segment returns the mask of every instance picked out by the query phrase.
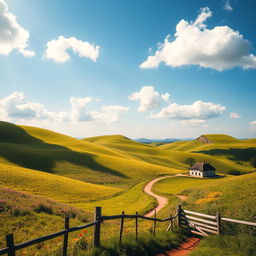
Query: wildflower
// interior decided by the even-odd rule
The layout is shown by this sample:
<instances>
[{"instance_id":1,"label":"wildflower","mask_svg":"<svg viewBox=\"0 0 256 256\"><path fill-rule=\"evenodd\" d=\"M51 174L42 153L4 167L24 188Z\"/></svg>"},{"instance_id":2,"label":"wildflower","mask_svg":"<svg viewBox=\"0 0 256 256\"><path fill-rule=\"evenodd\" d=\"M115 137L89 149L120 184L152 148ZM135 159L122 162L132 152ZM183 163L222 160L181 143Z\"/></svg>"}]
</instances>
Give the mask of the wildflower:
<instances>
[{"instance_id":1,"label":"wildflower","mask_svg":"<svg viewBox=\"0 0 256 256\"><path fill-rule=\"evenodd\" d=\"M26 251L22 251L21 253L22 255L26 255L28 253Z\"/></svg>"},{"instance_id":2,"label":"wildflower","mask_svg":"<svg viewBox=\"0 0 256 256\"><path fill-rule=\"evenodd\" d=\"M84 233L87 233L87 231L85 230L81 231Z\"/></svg>"},{"instance_id":3,"label":"wildflower","mask_svg":"<svg viewBox=\"0 0 256 256\"><path fill-rule=\"evenodd\" d=\"M78 236L81 237L84 235L81 233L79 233Z\"/></svg>"}]
</instances>

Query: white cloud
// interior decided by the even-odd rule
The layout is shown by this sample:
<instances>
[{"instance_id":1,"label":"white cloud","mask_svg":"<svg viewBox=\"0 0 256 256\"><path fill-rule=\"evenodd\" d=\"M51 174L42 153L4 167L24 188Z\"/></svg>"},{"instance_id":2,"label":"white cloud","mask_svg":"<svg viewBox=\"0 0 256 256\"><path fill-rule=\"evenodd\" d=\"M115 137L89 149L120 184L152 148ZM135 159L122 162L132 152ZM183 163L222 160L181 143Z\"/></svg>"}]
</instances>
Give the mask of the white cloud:
<instances>
[{"instance_id":1,"label":"white cloud","mask_svg":"<svg viewBox=\"0 0 256 256\"><path fill-rule=\"evenodd\" d=\"M9 12L8 7L4 0L0 0L0 54L5 55L9 55L13 50L17 49L19 53L20 53L27 57L31 57L35 55L36 54L32 51L26 49L28 46L29 32L19 25L17 21L15 16L11 13Z\"/></svg>"},{"instance_id":2,"label":"white cloud","mask_svg":"<svg viewBox=\"0 0 256 256\"><path fill-rule=\"evenodd\" d=\"M168 102L170 97L170 94L168 93L164 93L166 94L162 94L161 97L164 101Z\"/></svg>"},{"instance_id":3,"label":"white cloud","mask_svg":"<svg viewBox=\"0 0 256 256\"><path fill-rule=\"evenodd\" d=\"M251 121L250 124L251 129L256 129L256 121Z\"/></svg>"},{"instance_id":4,"label":"white cloud","mask_svg":"<svg viewBox=\"0 0 256 256\"><path fill-rule=\"evenodd\" d=\"M187 120L181 120L177 122L180 124L184 127L206 127L208 126L207 121L208 120L194 119L191 119Z\"/></svg>"},{"instance_id":5,"label":"white cloud","mask_svg":"<svg viewBox=\"0 0 256 256\"><path fill-rule=\"evenodd\" d=\"M72 120L79 121L88 121L92 120L91 116L87 109L88 102L89 103L95 100L96 100L91 97L79 98L71 97L70 101L72 108L70 115L70 119Z\"/></svg>"},{"instance_id":6,"label":"white cloud","mask_svg":"<svg viewBox=\"0 0 256 256\"><path fill-rule=\"evenodd\" d=\"M231 112L230 114L230 118L235 119L241 118L241 115L237 114L239 113Z\"/></svg>"},{"instance_id":7,"label":"white cloud","mask_svg":"<svg viewBox=\"0 0 256 256\"><path fill-rule=\"evenodd\" d=\"M10 95L0 100L0 107L2 112L4 112L6 117L17 119L46 119L51 117L53 113L47 112L47 111L45 107L41 104L27 101L25 96L24 93L20 92L15 92Z\"/></svg>"},{"instance_id":8,"label":"white cloud","mask_svg":"<svg viewBox=\"0 0 256 256\"><path fill-rule=\"evenodd\" d=\"M125 112L129 111L129 108L122 106L115 105L111 106L103 106L101 111L90 111L88 108L88 104L100 100L90 97L79 98L73 97L70 98L71 107L70 111L50 112L47 110L45 106L39 103L31 102L27 100L23 92L15 92L10 95L0 100L0 119L2 120L14 122L17 121L27 121L31 120L36 121L42 121L46 120L56 122L68 122L78 123L88 121L93 121L103 123L107 123L118 122L121 118Z\"/></svg>"},{"instance_id":9,"label":"white cloud","mask_svg":"<svg viewBox=\"0 0 256 256\"><path fill-rule=\"evenodd\" d=\"M116 105L112 105L114 106L103 106L101 112L97 111L93 111L90 113L93 120L94 120L101 123L109 123L118 122L123 115L123 114L129 110L129 108L122 106Z\"/></svg>"},{"instance_id":10,"label":"white cloud","mask_svg":"<svg viewBox=\"0 0 256 256\"><path fill-rule=\"evenodd\" d=\"M96 61L99 56L99 52L100 48L99 46L95 46L92 44L79 40L74 37L66 38L62 36L59 36L57 40L52 40L47 43L47 48L45 52L44 56L49 59L53 59L55 62L59 62L61 63L70 60L70 56L68 52L67 51L68 49L72 49L74 53L78 54L80 57L84 57L89 58L94 61Z\"/></svg>"},{"instance_id":11,"label":"white cloud","mask_svg":"<svg viewBox=\"0 0 256 256\"><path fill-rule=\"evenodd\" d=\"M252 48L252 44L242 36L239 32L234 30L227 26L217 26L211 29L207 29L205 22L207 18L211 17L212 13L208 7L201 8L201 12L194 22L188 22L183 19L176 25L176 32L172 40L168 34L163 43L159 44L158 49L153 56L148 56L147 60L140 65L141 68L157 68L161 63L165 63L167 66L176 67L187 65L198 65L202 67L215 69L220 71L240 66L245 69L252 68L256 68L256 56L251 53Z\"/></svg>"},{"instance_id":12,"label":"white cloud","mask_svg":"<svg viewBox=\"0 0 256 256\"><path fill-rule=\"evenodd\" d=\"M128 98L131 100L136 100L140 101L140 105L138 109L139 112L143 112L155 109L159 107L161 99L165 100L163 101L168 101L170 96L168 93L167 93L160 95L160 93L156 91L155 90L153 86L143 86L139 92L135 92L131 94Z\"/></svg>"},{"instance_id":13,"label":"white cloud","mask_svg":"<svg viewBox=\"0 0 256 256\"><path fill-rule=\"evenodd\" d=\"M231 5L229 0L226 0L224 4L223 9L229 12L232 11L233 11L233 9Z\"/></svg>"},{"instance_id":14,"label":"white cloud","mask_svg":"<svg viewBox=\"0 0 256 256\"><path fill-rule=\"evenodd\" d=\"M179 105L176 103L171 103L168 107L164 108L158 113L154 115L151 116L154 118L161 118L180 119L189 119L204 120L216 117L220 115L225 111L225 107L220 105L221 104L216 104L209 102L197 101L190 105Z\"/></svg>"}]
</instances>

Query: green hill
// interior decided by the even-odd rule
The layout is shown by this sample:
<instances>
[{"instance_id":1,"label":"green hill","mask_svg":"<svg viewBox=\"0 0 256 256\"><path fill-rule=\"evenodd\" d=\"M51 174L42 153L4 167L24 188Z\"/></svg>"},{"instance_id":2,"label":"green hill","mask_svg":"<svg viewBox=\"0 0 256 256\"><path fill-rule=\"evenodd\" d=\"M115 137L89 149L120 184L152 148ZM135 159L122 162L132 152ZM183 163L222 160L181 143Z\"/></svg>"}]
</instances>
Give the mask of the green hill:
<instances>
[{"instance_id":1,"label":"green hill","mask_svg":"<svg viewBox=\"0 0 256 256\"><path fill-rule=\"evenodd\" d=\"M121 152L114 148L113 149L99 144L77 139L47 130L39 128L24 126L19 126L4 122L0 122L0 163L42 171L88 182L96 183L115 184L119 186L128 186L140 182L145 179L165 173L171 173L170 168L154 163L149 163Z\"/></svg>"},{"instance_id":2,"label":"green hill","mask_svg":"<svg viewBox=\"0 0 256 256\"><path fill-rule=\"evenodd\" d=\"M162 180L155 184L153 188L154 192L168 196L170 199L169 204L163 212L169 211L170 207L174 210L179 201L174 195L184 195L188 198L184 201L180 201L184 206L184 208L214 215L215 215L218 210L222 215L222 216L251 221L255 221L256 214L256 210L255 206L256 202L256 197L254 196L256 192L256 172L239 176L228 176L224 178L214 179L201 179L189 177L173 177Z\"/></svg>"},{"instance_id":3,"label":"green hill","mask_svg":"<svg viewBox=\"0 0 256 256\"><path fill-rule=\"evenodd\" d=\"M31 239L47 235L63 229L63 221L65 216L70 216L72 225L81 225L83 222L88 220L88 216L83 210L74 208L74 207L38 196L8 188L0 185L0 224L1 228L0 237L0 248L4 248L6 246L5 235L7 234L14 233L16 243L20 243ZM50 240L46 244L54 248L56 245L56 240ZM34 255L31 250L31 254L27 253L29 255ZM30 247L28 250L34 249Z\"/></svg>"},{"instance_id":4,"label":"green hill","mask_svg":"<svg viewBox=\"0 0 256 256\"><path fill-rule=\"evenodd\" d=\"M111 187L84 182L44 172L29 169L20 167L1 164L0 167L0 185L2 185L14 189L34 194L53 199L58 201L67 203L72 202L86 202L96 200L113 195L121 191L119 188Z\"/></svg>"},{"instance_id":5,"label":"green hill","mask_svg":"<svg viewBox=\"0 0 256 256\"><path fill-rule=\"evenodd\" d=\"M197 162L200 157L202 161L203 160L209 161L212 163L217 165L218 169L225 171L230 168L244 172L253 171L253 169L250 163L251 159L256 156L256 139L240 140L227 135L219 134L210 134L206 135L203 135L196 139L191 141L181 141L163 145L159 146L158 148L166 150L172 152L175 160L184 162L185 157L193 157ZM177 152L183 152L179 154ZM182 158L182 153L184 153L183 156Z\"/></svg>"}]
</instances>

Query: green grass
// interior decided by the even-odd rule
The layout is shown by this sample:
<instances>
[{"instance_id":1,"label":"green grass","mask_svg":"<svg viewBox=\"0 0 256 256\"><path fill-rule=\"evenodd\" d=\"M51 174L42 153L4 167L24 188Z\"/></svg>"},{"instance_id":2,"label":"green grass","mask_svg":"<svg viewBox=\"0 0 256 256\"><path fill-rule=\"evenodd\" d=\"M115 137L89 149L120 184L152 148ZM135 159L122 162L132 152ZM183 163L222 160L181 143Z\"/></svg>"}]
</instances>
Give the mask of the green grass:
<instances>
[{"instance_id":1,"label":"green grass","mask_svg":"<svg viewBox=\"0 0 256 256\"><path fill-rule=\"evenodd\" d=\"M141 215L153 208L156 203L154 199L144 194L142 190L146 180L165 174L174 174L188 170L187 158L193 158L197 162L205 160L214 166L219 173L227 173L231 170L247 173L255 170L250 164L250 159L255 155L256 139L241 140L225 135L205 135L212 143L204 144L197 140L175 142L159 146L142 144L120 135L102 136L80 140L44 129L26 126L20 126L0 121L0 186L31 194L31 198L17 201L19 217L15 217L11 214L1 221L0 225L8 224L11 228L8 232L15 230L20 240L31 236L33 229L38 229L50 225L49 231L53 229L53 222L57 223L56 229L63 225L62 217L51 203L46 200L51 199L61 202L69 203L85 211L87 215L91 217L95 206L103 206L103 215L120 214L122 210L129 214L134 214L137 210ZM188 196L187 200L181 203L188 209L214 214L219 210L223 215L248 220L255 220L255 203L256 173L235 177L227 177L223 179L196 179L176 177L160 181L154 188L155 192L169 196L169 205L159 213L159 217L169 216L170 211L174 214L175 206L180 202L175 195L183 194ZM31 205L27 200L34 202L32 195L38 195L46 198L42 207L35 204ZM11 196L5 204L9 205L16 205ZM39 208L45 210L54 211L50 214L43 212L35 212ZM42 230L34 234L44 234ZM27 211L29 215L23 214ZM14 212L15 207L11 207Z\"/></svg>"},{"instance_id":2,"label":"green grass","mask_svg":"<svg viewBox=\"0 0 256 256\"><path fill-rule=\"evenodd\" d=\"M172 195L176 195L181 194L184 190L192 188L198 188L196 187L202 184L211 184L209 183L216 181L213 179L204 179L189 177L184 177L178 176L176 177L172 177L161 180L154 185L153 188L153 192L157 194L165 196Z\"/></svg>"},{"instance_id":3,"label":"green grass","mask_svg":"<svg viewBox=\"0 0 256 256\"><path fill-rule=\"evenodd\" d=\"M120 192L120 188L109 187L101 185L97 185L76 180L43 172L28 169L19 167L15 167L7 165L1 164L0 167L0 185L1 185L18 190L42 196L56 200L62 202L87 202L93 200L97 200L101 198L108 197L112 195Z\"/></svg>"},{"instance_id":4,"label":"green grass","mask_svg":"<svg viewBox=\"0 0 256 256\"><path fill-rule=\"evenodd\" d=\"M193 256L229 256L255 256L256 254L255 243L256 245L256 237L251 236L246 234L239 234L241 235L234 236L224 235L220 237L214 236L205 239L200 242L198 247L190 254L188 255Z\"/></svg>"},{"instance_id":5,"label":"green grass","mask_svg":"<svg viewBox=\"0 0 256 256\"><path fill-rule=\"evenodd\" d=\"M0 186L0 224L1 228L0 237L0 248L5 247L5 234L14 233L15 241L17 243L26 241L35 238L62 230L64 223L64 217L69 216L71 219L71 225L79 225L89 217L83 210L79 209L41 197L7 188L3 186ZM54 242L49 241L52 245Z\"/></svg>"},{"instance_id":6,"label":"green grass","mask_svg":"<svg viewBox=\"0 0 256 256\"><path fill-rule=\"evenodd\" d=\"M128 237L120 244L117 241L117 239L110 240L108 243L101 247L90 252L88 255L93 256L132 256L130 255L137 256L154 256L176 247L184 240L187 239L183 233L179 232L172 233L172 232L167 233L165 232L160 232L154 237L149 234L144 234L140 235L137 241L134 238L134 236ZM84 255L82 251L76 255Z\"/></svg>"},{"instance_id":7,"label":"green grass","mask_svg":"<svg viewBox=\"0 0 256 256\"><path fill-rule=\"evenodd\" d=\"M0 163L36 170L42 171L88 182L102 184L108 184L127 188L146 179L163 174L171 173L176 171L156 161L151 163L136 157L130 155L115 148L111 148L83 140L73 138L44 129L25 126L19 126L4 122L0 122L0 133L5 135L0 137ZM129 143L125 146L129 147Z\"/></svg>"},{"instance_id":8,"label":"green grass","mask_svg":"<svg viewBox=\"0 0 256 256\"><path fill-rule=\"evenodd\" d=\"M166 211L174 210L178 203L182 203L185 209L193 210L209 214L214 215L219 211L223 216L250 221L255 221L256 211L255 207L256 203L256 197L254 196L256 192L256 173L252 173L239 176L228 176L224 178L214 179L201 179L182 177L169 178L156 183L153 188L158 193L164 194L170 198L169 204L166 208L162 210L162 214L166 214ZM174 194L181 194L187 196L187 199L183 202L175 198Z\"/></svg>"},{"instance_id":9,"label":"green grass","mask_svg":"<svg viewBox=\"0 0 256 256\"><path fill-rule=\"evenodd\" d=\"M93 211L96 206L101 206L103 214L107 215L111 215L120 214L123 210L127 214L133 214L137 211L141 214L143 214L154 208L156 205L156 200L143 192L143 189L145 182L142 182L133 187L129 190L119 195L105 200L101 200L85 204L78 204L79 207L91 211Z\"/></svg>"},{"instance_id":10,"label":"green grass","mask_svg":"<svg viewBox=\"0 0 256 256\"><path fill-rule=\"evenodd\" d=\"M182 208L185 209L213 215L220 211L221 216L235 219L255 222L256 212L255 206L256 204L256 173L233 177L229 176L224 178L214 179L202 179L179 177L170 178L162 180L155 184L153 188L155 192L163 194L169 198L169 203L157 216L163 217L170 213L174 215L177 204L182 204ZM191 255L194 256L220 256L224 255L231 256L239 256L256 255L255 242L256 242L255 233L252 228L242 225L236 224L232 224L224 222L222 225L222 232L225 234L220 237L212 236L203 240L198 247ZM176 194L186 195L187 199L184 202L175 197Z\"/></svg>"}]
</instances>

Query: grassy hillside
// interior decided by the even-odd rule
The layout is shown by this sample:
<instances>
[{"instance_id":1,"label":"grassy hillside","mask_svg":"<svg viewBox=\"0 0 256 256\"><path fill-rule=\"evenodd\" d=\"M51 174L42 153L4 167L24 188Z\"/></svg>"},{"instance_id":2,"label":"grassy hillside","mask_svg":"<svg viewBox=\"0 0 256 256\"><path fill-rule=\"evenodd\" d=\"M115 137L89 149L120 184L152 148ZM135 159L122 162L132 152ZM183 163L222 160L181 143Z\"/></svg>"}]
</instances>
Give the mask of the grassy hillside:
<instances>
[{"instance_id":1,"label":"grassy hillside","mask_svg":"<svg viewBox=\"0 0 256 256\"><path fill-rule=\"evenodd\" d=\"M256 199L255 195L256 191L256 173L248 174L234 177L230 176L223 179L202 179L178 177L162 180L155 184L154 188L155 192L163 194L169 197L169 205L159 213L161 217L165 216L171 211L173 214L178 203L182 204L184 209L215 215L219 211L223 217L227 217L235 219L245 220L255 222L256 216ZM211 236L203 240L195 250L190 254L194 256L202 256L206 255L213 256L220 256L224 255L231 256L241 256L256 255L255 242L256 244L255 229L242 225L222 222L222 232L225 233L220 236ZM179 200L175 195L181 194L188 197L183 201Z\"/></svg>"},{"instance_id":2,"label":"grassy hillside","mask_svg":"<svg viewBox=\"0 0 256 256\"><path fill-rule=\"evenodd\" d=\"M28 168L14 167L9 165L1 164L0 167L0 184L10 188L31 193L53 199L58 201L65 202L85 202L93 200L97 200L101 198L108 197L121 191L119 188L109 187L79 181L68 178L34 170L26 169Z\"/></svg>"},{"instance_id":3,"label":"grassy hillside","mask_svg":"<svg viewBox=\"0 0 256 256\"><path fill-rule=\"evenodd\" d=\"M255 221L256 213L255 205L256 203L256 197L254 196L256 192L256 173L252 173L239 176L228 176L224 178L214 179L203 179L183 177L175 177L162 180L154 185L154 192L167 195L170 199L170 205L162 212L166 212L170 207L174 210L179 201L174 195L181 194L187 196L187 199L183 202L184 208L214 215L218 210L222 215L222 216L251 221Z\"/></svg>"},{"instance_id":4,"label":"grassy hillside","mask_svg":"<svg viewBox=\"0 0 256 256\"><path fill-rule=\"evenodd\" d=\"M41 197L18 191L0 185L0 224L1 228L0 237L0 248L5 247L5 234L14 233L16 243L24 242L30 239L53 233L57 230L62 230L63 228L64 217L68 215L71 219L71 225L81 225L82 222L87 220L87 216L83 210L79 209ZM46 243L50 247L56 245L56 240L52 240ZM27 254L31 256L35 254Z\"/></svg>"},{"instance_id":5,"label":"grassy hillside","mask_svg":"<svg viewBox=\"0 0 256 256\"><path fill-rule=\"evenodd\" d=\"M111 215L116 214L121 214L122 211L125 211L126 214L134 214L137 210L141 215L149 211L155 207L157 203L155 199L148 195L143 192L143 188L146 182L142 182L133 187L129 190L119 195L110 198L105 200L101 200L94 202L83 204L74 204L74 205L92 212L97 205L102 207L103 214Z\"/></svg>"},{"instance_id":6,"label":"grassy hillside","mask_svg":"<svg viewBox=\"0 0 256 256\"><path fill-rule=\"evenodd\" d=\"M19 126L4 122L0 122L0 163L42 171L84 181L101 184L116 184L119 186L128 186L140 182L146 178L150 178L160 174L173 172L168 167L160 165L157 163L149 163L121 152L114 148L112 149L108 147L82 140L75 139L67 136L39 128L23 126Z\"/></svg>"},{"instance_id":7,"label":"grassy hillside","mask_svg":"<svg viewBox=\"0 0 256 256\"><path fill-rule=\"evenodd\" d=\"M226 170L231 168L243 172L253 171L253 167L251 166L250 161L256 154L256 139L240 140L227 135L219 134L210 134L206 135L202 135L210 142L206 143L197 139L190 141L181 141L163 145L158 148L172 152L175 160L184 162L185 157L191 157L198 161L199 159L204 160L203 158L211 163L216 165L218 170L226 172ZM177 151L183 152L179 154Z\"/></svg>"}]
</instances>

